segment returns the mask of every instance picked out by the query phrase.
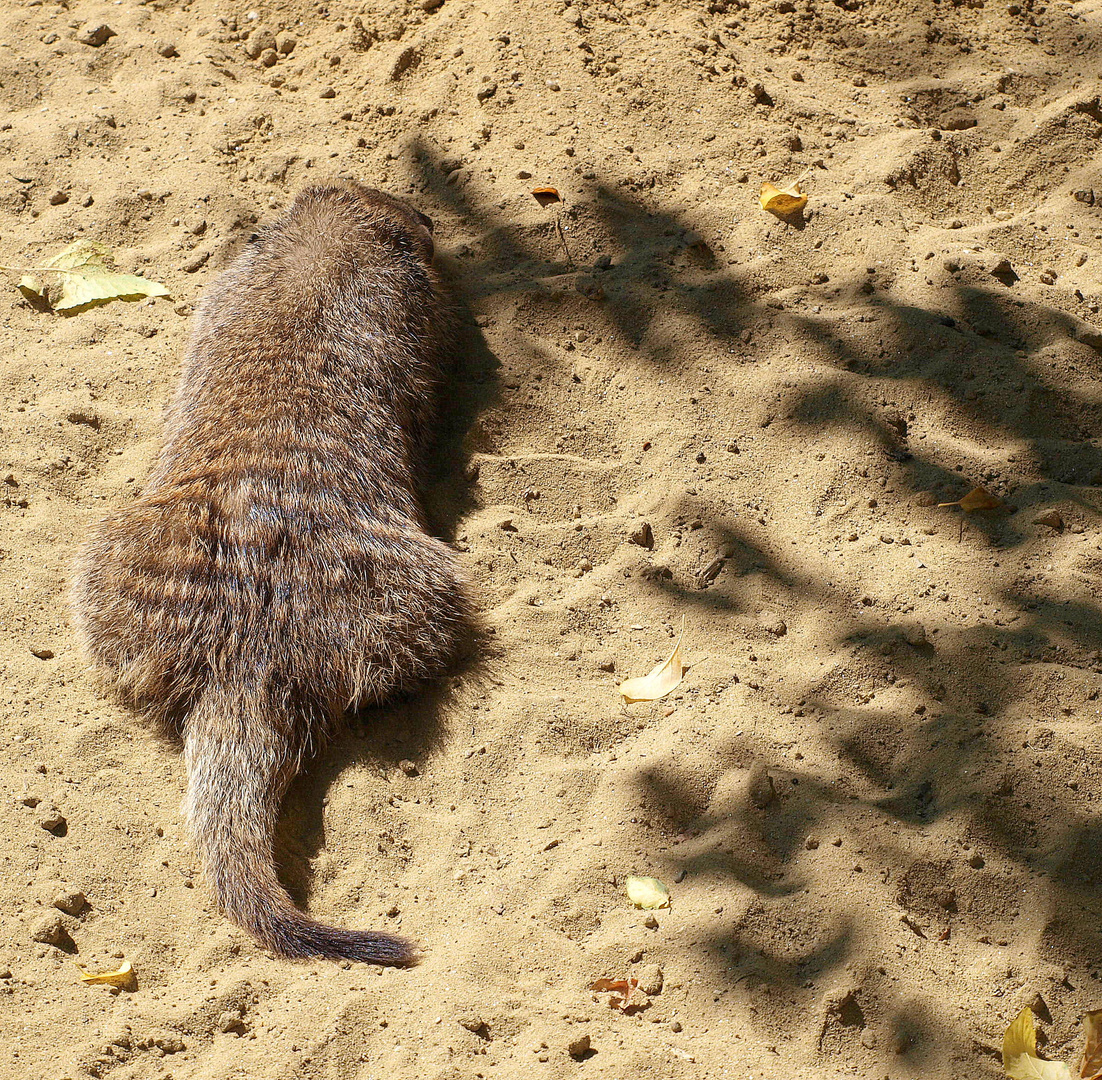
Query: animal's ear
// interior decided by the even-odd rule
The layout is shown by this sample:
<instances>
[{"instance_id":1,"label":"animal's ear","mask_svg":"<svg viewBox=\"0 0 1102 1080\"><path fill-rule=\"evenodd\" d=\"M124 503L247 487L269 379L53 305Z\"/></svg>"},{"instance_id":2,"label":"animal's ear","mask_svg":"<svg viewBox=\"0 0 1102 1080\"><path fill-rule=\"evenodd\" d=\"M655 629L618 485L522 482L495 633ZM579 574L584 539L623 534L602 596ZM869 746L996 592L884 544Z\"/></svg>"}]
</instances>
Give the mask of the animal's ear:
<instances>
[{"instance_id":1,"label":"animal's ear","mask_svg":"<svg viewBox=\"0 0 1102 1080\"><path fill-rule=\"evenodd\" d=\"M421 239L424 244L426 249L425 256L427 260L431 260L434 256L435 252L435 246L433 236L434 225L432 221L429 217L418 211L414 212L423 230Z\"/></svg>"}]
</instances>

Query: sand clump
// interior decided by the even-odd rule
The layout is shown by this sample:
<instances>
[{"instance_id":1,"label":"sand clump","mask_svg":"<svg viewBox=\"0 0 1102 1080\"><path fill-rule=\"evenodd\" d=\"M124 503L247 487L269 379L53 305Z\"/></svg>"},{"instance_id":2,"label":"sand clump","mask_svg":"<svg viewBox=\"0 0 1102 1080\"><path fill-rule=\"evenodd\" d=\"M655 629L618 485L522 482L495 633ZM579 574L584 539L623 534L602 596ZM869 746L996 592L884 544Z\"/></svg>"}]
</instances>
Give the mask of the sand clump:
<instances>
[{"instance_id":1,"label":"sand clump","mask_svg":"<svg viewBox=\"0 0 1102 1080\"><path fill-rule=\"evenodd\" d=\"M1099 383L1102 360L1102 214L1098 5L844 2L551 4L222 2L30 3L0 11L0 262L33 267L82 236L111 245L120 269L164 282L173 296L59 316L34 309L10 283L4 299L0 543L4 822L1 1076L456 1078L542 1069L549 1076L994 1078L1004 1027L1039 994L1050 1056L1072 1057L1082 1011L1099 1006L1099 693L1102 688ZM75 649L64 608L70 564L87 527L142 487L197 296L255 232L313 179L339 173L397 193L426 213L464 304L463 359L449 390L429 502L435 530L458 548L486 626L469 665L430 694L363 718L291 789L276 847L286 886L314 917L418 939L426 959L412 971L276 961L216 914L181 824L182 764L99 692ZM615 687L668 657L684 618L686 677L663 701L622 707ZM800 178L809 201L797 223L761 211L759 190ZM653 979L647 1008L623 1011L588 989L598 979ZM636 911L623 894L627 875L654 875L671 889L670 908ZM134 964L134 986L82 985L74 961L96 973ZM1002 503L990 512L943 507L978 486ZM563 203L541 207L530 191L553 185Z\"/></svg>"}]
</instances>

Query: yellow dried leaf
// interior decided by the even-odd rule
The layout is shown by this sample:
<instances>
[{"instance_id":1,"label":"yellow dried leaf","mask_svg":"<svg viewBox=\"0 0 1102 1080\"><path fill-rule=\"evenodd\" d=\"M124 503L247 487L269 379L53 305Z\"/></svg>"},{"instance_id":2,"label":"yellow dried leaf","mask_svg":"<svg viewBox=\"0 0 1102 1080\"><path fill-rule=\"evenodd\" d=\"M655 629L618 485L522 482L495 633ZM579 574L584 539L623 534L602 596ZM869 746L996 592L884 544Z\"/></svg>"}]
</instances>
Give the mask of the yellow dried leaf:
<instances>
[{"instance_id":1,"label":"yellow dried leaf","mask_svg":"<svg viewBox=\"0 0 1102 1080\"><path fill-rule=\"evenodd\" d=\"M650 877L628 876L625 881L625 890L628 898L635 907L649 910L668 907L670 903L670 897L668 888L656 878Z\"/></svg>"},{"instance_id":2,"label":"yellow dried leaf","mask_svg":"<svg viewBox=\"0 0 1102 1080\"><path fill-rule=\"evenodd\" d=\"M97 974L89 973L81 969L81 980L87 984L106 985L112 985L124 988L132 986L136 980L132 967L131 962L127 960L123 962L117 970Z\"/></svg>"},{"instance_id":3,"label":"yellow dried leaf","mask_svg":"<svg viewBox=\"0 0 1102 1080\"><path fill-rule=\"evenodd\" d=\"M137 299L148 296L169 296L166 286L135 275L120 273L112 268L110 249L97 241L81 239L68 246L42 266L47 275L45 283L33 274L27 274L19 281L19 288L28 298L44 302L54 310L73 310L113 299Z\"/></svg>"},{"instance_id":4,"label":"yellow dried leaf","mask_svg":"<svg viewBox=\"0 0 1102 1080\"><path fill-rule=\"evenodd\" d=\"M981 510L994 510L1003 506L1003 502L981 487L977 487L959 500L936 504L940 507L960 506L963 511L970 512Z\"/></svg>"},{"instance_id":5,"label":"yellow dried leaf","mask_svg":"<svg viewBox=\"0 0 1102 1080\"><path fill-rule=\"evenodd\" d=\"M802 212L808 200L807 195L802 192L798 180L785 188L779 188L768 182L762 185L759 201L762 209L784 220L795 217Z\"/></svg>"},{"instance_id":6,"label":"yellow dried leaf","mask_svg":"<svg viewBox=\"0 0 1102 1080\"><path fill-rule=\"evenodd\" d=\"M1084 1013L1083 1020L1086 1036L1080 1073L1080 1077L1086 1080L1096 1080L1102 1072L1102 1010L1095 1010Z\"/></svg>"},{"instance_id":7,"label":"yellow dried leaf","mask_svg":"<svg viewBox=\"0 0 1102 1080\"><path fill-rule=\"evenodd\" d=\"M1071 1073L1066 1063L1042 1060L1036 1056L1036 1038L1033 1011L1027 1006L1018 1015L1005 1032L1002 1053L1004 1070L1012 1080L1071 1080Z\"/></svg>"},{"instance_id":8,"label":"yellow dried leaf","mask_svg":"<svg viewBox=\"0 0 1102 1080\"><path fill-rule=\"evenodd\" d=\"M619 691L625 703L657 700L669 693L683 680L685 668L681 653L681 643L684 631L683 626L673 650L668 659L655 667L645 676L628 679L620 684Z\"/></svg>"}]
</instances>

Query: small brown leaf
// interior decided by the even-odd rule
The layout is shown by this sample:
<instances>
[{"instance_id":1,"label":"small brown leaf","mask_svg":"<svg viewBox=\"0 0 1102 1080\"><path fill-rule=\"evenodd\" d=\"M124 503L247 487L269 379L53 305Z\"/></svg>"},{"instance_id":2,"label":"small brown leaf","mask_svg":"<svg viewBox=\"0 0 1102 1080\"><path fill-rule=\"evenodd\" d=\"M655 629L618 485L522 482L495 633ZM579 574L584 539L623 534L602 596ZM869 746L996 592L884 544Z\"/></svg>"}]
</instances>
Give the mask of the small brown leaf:
<instances>
[{"instance_id":1,"label":"small brown leaf","mask_svg":"<svg viewBox=\"0 0 1102 1080\"><path fill-rule=\"evenodd\" d=\"M992 510L1000 508L1003 504L1001 500L992 495L982 488L976 488L961 499L959 504L963 510L970 512L981 510Z\"/></svg>"},{"instance_id":2,"label":"small brown leaf","mask_svg":"<svg viewBox=\"0 0 1102 1080\"><path fill-rule=\"evenodd\" d=\"M530 192L542 208L562 201L559 192L554 187L539 187L534 189Z\"/></svg>"},{"instance_id":3,"label":"small brown leaf","mask_svg":"<svg viewBox=\"0 0 1102 1080\"><path fill-rule=\"evenodd\" d=\"M598 992L611 992L625 994L629 993L629 987L628 980L621 979L617 980L613 979L603 978L595 981L590 987L591 990Z\"/></svg>"},{"instance_id":4,"label":"small brown leaf","mask_svg":"<svg viewBox=\"0 0 1102 1080\"><path fill-rule=\"evenodd\" d=\"M808 200L808 196L801 191L798 180L785 188L779 188L768 182L762 185L759 200L762 209L785 221L789 221L798 217L802 212Z\"/></svg>"},{"instance_id":5,"label":"small brown leaf","mask_svg":"<svg viewBox=\"0 0 1102 1080\"><path fill-rule=\"evenodd\" d=\"M1001 508L1004 504L1001 500L991 494L981 487L977 487L960 499L952 502L937 503L938 507L960 506L963 511L970 512L981 510L993 510Z\"/></svg>"},{"instance_id":6,"label":"small brown leaf","mask_svg":"<svg viewBox=\"0 0 1102 1080\"><path fill-rule=\"evenodd\" d=\"M649 1003L643 994L638 994L639 1000L632 1002L632 995L638 993L638 982L635 978L621 979L613 979L603 978L595 981L590 987L592 991L610 993L609 1007L618 1009L623 1012L639 1011Z\"/></svg>"}]
</instances>

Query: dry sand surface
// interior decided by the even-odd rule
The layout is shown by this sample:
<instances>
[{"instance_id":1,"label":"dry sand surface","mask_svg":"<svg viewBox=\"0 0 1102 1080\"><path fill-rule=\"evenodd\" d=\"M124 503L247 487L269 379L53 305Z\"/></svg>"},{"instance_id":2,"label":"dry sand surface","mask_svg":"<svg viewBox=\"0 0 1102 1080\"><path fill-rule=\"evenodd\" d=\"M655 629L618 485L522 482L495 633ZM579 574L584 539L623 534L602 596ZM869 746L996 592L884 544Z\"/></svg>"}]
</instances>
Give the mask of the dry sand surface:
<instances>
[{"instance_id":1,"label":"dry sand surface","mask_svg":"<svg viewBox=\"0 0 1102 1080\"><path fill-rule=\"evenodd\" d=\"M172 298L106 305L68 318L34 310L4 274L0 440L0 624L3 630L0 1035L2 1080L298 1078L994 1078L1003 1028L1033 1000L1052 1055L1071 1057L1081 1043L1080 1013L1102 1004L1102 762L1099 745L1102 288L1100 1L734 0L302 2L6 0L0 6L0 260L32 266L80 236L110 243L122 268L166 282ZM297 902L340 925L397 930L421 943L426 959L412 971L276 960L216 913L179 817L184 763L123 708L101 697L73 643L65 603L69 563L87 526L142 485L197 297L253 231L312 179L343 173L408 196L429 216L467 312L461 364L449 391L431 507L437 530L458 547L487 629L473 668L429 694L356 721L289 795L278 854ZM621 708L616 683L662 659L683 621L689 673L665 701ZM760 211L758 188L804 174L810 202L798 228ZM673 905L652 915L629 906L622 885L633 872L668 883ZM587 988L597 979L633 977L644 985L630 1016ZM81 985L74 961L101 972L126 959L138 974L134 990ZM937 508L980 484L1003 502L995 512ZM557 187L569 260L534 186Z\"/></svg>"}]
</instances>

